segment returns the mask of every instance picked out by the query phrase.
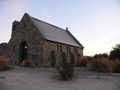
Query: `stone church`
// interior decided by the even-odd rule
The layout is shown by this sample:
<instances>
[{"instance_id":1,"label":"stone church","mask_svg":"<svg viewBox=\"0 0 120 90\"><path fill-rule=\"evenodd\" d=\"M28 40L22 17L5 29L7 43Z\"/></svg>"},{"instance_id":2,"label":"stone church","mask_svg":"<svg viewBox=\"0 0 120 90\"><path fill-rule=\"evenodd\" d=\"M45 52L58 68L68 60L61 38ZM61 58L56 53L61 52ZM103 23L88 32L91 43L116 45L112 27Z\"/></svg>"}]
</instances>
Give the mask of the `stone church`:
<instances>
[{"instance_id":1,"label":"stone church","mask_svg":"<svg viewBox=\"0 0 120 90\"><path fill-rule=\"evenodd\" d=\"M14 21L12 27L12 32L11 37L8 43L9 46L14 55L11 56L12 60L12 63L15 64L18 62L22 62L27 59L32 60L33 64L34 64L37 66L46 66L55 65L60 59L62 53L65 53L66 56L68 61L72 60L72 63L77 64L79 63L80 59L83 55L83 49L84 47L79 42L71 33L68 29L67 27L66 30L56 26L32 17L26 13L25 13L23 17L20 21Z\"/></svg>"}]
</instances>

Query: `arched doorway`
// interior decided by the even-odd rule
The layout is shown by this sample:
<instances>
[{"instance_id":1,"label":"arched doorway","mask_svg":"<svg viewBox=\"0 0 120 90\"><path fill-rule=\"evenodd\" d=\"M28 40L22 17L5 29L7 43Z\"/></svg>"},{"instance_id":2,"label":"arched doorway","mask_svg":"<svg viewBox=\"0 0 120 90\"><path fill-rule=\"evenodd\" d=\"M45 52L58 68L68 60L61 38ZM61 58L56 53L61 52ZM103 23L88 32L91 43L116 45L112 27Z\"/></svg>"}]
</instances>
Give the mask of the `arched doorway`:
<instances>
[{"instance_id":1,"label":"arched doorway","mask_svg":"<svg viewBox=\"0 0 120 90\"><path fill-rule=\"evenodd\" d=\"M28 45L26 41L22 41L20 44L19 49L19 63L20 63L27 59L28 57Z\"/></svg>"}]
</instances>

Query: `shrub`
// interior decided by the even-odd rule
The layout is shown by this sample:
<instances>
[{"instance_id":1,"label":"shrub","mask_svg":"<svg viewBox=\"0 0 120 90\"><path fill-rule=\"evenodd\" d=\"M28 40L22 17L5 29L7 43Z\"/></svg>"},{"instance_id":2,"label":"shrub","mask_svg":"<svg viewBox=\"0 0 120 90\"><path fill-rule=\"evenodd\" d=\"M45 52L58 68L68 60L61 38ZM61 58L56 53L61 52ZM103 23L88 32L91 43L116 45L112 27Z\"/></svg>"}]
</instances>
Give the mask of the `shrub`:
<instances>
[{"instance_id":1,"label":"shrub","mask_svg":"<svg viewBox=\"0 0 120 90\"><path fill-rule=\"evenodd\" d=\"M113 62L112 60L113 72L116 73L120 73L120 60L114 60Z\"/></svg>"},{"instance_id":2,"label":"shrub","mask_svg":"<svg viewBox=\"0 0 120 90\"><path fill-rule=\"evenodd\" d=\"M94 58L108 58L108 54L106 53L102 53L104 54L96 54L95 53Z\"/></svg>"},{"instance_id":3,"label":"shrub","mask_svg":"<svg viewBox=\"0 0 120 90\"><path fill-rule=\"evenodd\" d=\"M110 59L104 58L98 58L94 59L91 63L92 63L91 68L91 70L99 72L109 73L112 72L112 65L110 61L108 60Z\"/></svg>"},{"instance_id":4,"label":"shrub","mask_svg":"<svg viewBox=\"0 0 120 90\"><path fill-rule=\"evenodd\" d=\"M82 58L81 58L78 64L78 66L83 66L83 67L87 66L88 62L88 58L86 57L87 58L84 57Z\"/></svg>"},{"instance_id":5,"label":"shrub","mask_svg":"<svg viewBox=\"0 0 120 90\"><path fill-rule=\"evenodd\" d=\"M66 54L64 53L62 53L60 62L59 63L57 67L57 71L58 71L62 80L71 80L73 76L74 70L73 66L75 65L72 64L67 62Z\"/></svg>"},{"instance_id":6,"label":"shrub","mask_svg":"<svg viewBox=\"0 0 120 90\"><path fill-rule=\"evenodd\" d=\"M0 71L8 70L9 69L9 65L8 58L4 56L0 56Z\"/></svg>"}]
</instances>

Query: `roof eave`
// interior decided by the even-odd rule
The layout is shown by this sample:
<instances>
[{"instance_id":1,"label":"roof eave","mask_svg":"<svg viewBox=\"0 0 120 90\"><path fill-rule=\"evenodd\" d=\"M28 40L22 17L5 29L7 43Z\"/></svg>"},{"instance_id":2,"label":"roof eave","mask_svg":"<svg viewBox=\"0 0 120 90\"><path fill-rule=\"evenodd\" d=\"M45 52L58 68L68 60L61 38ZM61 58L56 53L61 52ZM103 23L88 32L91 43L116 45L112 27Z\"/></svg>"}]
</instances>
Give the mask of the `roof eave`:
<instances>
[{"instance_id":1,"label":"roof eave","mask_svg":"<svg viewBox=\"0 0 120 90\"><path fill-rule=\"evenodd\" d=\"M77 46L64 43L59 42L46 39L45 40L50 42L57 43L69 46L74 47L80 48L83 49L81 47Z\"/></svg>"}]
</instances>

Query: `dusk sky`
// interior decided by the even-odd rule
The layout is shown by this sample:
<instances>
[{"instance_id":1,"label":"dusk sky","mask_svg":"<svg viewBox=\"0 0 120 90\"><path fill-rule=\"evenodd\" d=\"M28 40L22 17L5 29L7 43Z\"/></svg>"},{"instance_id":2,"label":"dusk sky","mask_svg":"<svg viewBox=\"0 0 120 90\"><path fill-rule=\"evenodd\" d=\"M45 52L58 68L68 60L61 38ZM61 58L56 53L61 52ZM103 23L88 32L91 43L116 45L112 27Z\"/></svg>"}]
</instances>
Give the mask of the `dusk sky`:
<instances>
[{"instance_id":1,"label":"dusk sky","mask_svg":"<svg viewBox=\"0 0 120 90\"><path fill-rule=\"evenodd\" d=\"M109 52L116 44L120 43L120 0L0 0L0 43L9 41L11 35L12 23L15 20L20 20L24 13L26 12L30 15L39 19L55 25L65 29L67 26L69 29L76 38L82 43L85 48L84 49L84 54L87 55L93 55L97 53L102 53L106 52L109 53Z\"/></svg>"}]
</instances>

